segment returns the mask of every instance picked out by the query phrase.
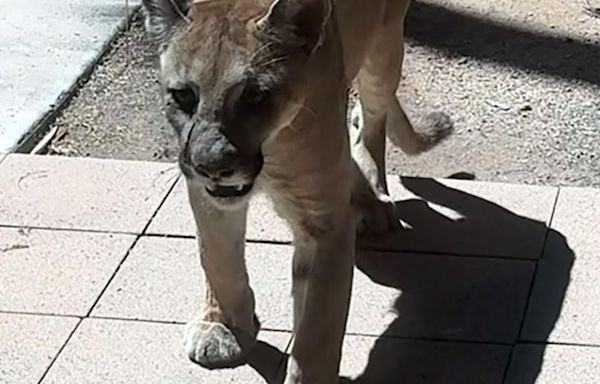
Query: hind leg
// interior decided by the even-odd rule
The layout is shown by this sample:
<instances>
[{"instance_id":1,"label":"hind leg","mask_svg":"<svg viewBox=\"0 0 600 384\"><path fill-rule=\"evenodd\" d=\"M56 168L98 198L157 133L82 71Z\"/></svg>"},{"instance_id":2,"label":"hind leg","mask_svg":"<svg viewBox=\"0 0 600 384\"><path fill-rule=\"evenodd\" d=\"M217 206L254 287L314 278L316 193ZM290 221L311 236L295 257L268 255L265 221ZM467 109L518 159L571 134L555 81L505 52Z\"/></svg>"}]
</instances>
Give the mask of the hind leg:
<instances>
[{"instance_id":1,"label":"hind leg","mask_svg":"<svg viewBox=\"0 0 600 384\"><path fill-rule=\"evenodd\" d=\"M386 179L385 154L386 144L386 126L390 124L403 125L395 130L413 131L395 95L400 80L404 53L404 18L409 2L398 1L393 3L387 13L386 20L375 37L357 77L360 102L353 111L351 132L352 152L357 171L353 199L353 203L358 217L357 226L360 234L385 232L398 226L394 211L394 205L388 194ZM398 119L397 109L399 109L404 119Z\"/></svg>"},{"instance_id":2,"label":"hind leg","mask_svg":"<svg viewBox=\"0 0 600 384\"><path fill-rule=\"evenodd\" d=\"M356 228L359 235L378 234L386 232L396 226L394 201L389 197L385 177L385 131L382 140L373 140L369 142L369 147L363 135L365 130L361 104L357 103L352 112L350 132L352 147L352 155L354 162L354 179L352 195L352 204L355 215Z\"/></svg>"}]
</instances>

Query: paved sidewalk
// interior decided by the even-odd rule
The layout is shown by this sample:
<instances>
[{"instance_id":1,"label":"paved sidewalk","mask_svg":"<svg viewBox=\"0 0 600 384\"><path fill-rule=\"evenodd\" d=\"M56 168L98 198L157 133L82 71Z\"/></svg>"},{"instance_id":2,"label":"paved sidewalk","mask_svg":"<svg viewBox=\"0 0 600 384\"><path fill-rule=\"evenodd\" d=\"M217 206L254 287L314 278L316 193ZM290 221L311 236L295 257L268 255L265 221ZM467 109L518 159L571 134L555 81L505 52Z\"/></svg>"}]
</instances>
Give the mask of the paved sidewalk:
<instances>
[{"instance_id":1,"label":"paved sidewalk","mask_svg":"<svg viewBox=\"0 0 600 384\"><path fill-rule=\"evenodd\" d=\"M10 155L0 161L0 384L31 383L280 383L282 362L291 340L290 258L289 231L273 214L266 199L258 199L251 208L247 259L264 330L259 335L261 342L250 359L250 365L234 370L209 372L187 361L182 346L182 328L201 303L204 280L200 270L191 219L177 168L171 164ZM600 217L600 190L509 185L447 180L389 178L393 194L399 201L399 215L410 230L384 239L364 241L356 279L342 362L342 383L537 384L597 384L600 373L600 236L597 227Z\"/></svg>"}]
</instances>

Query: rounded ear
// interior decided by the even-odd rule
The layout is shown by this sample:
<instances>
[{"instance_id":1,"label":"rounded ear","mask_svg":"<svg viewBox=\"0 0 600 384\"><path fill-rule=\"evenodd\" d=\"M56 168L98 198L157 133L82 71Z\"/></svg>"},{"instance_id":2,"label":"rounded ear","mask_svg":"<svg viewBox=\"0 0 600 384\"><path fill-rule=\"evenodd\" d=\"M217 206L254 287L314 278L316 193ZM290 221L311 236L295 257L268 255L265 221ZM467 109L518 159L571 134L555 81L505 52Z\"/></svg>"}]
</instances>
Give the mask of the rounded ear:
<instances>
[{"instance_id":1,"label":"rounded ear","mask_svg":"<svg viewBox=\"0 0 600 384\"><path fill-rule=\"evenodd\" d=\"M187 21L187 13L189 9L191 0L141 0L146 11L146 28L153 39L162 44L166 42L174 25L181 21Z\"/></svg>"},{"instance_id":2,"label":"rounded ear","mask_svg":"<svg viewBox=\"0 0 600 384\"><path fill-rule=\"evenodd\" d=\"M266 15L257 22L258 28L268 28L276 30L280 28L285 29L291 29L295 35L299 38L302 46L309 54L314 52L318 48L322 42L325 26L332 12L332 5L331 0L275 0L271 5Z\"/></svg>"}]
</instances>

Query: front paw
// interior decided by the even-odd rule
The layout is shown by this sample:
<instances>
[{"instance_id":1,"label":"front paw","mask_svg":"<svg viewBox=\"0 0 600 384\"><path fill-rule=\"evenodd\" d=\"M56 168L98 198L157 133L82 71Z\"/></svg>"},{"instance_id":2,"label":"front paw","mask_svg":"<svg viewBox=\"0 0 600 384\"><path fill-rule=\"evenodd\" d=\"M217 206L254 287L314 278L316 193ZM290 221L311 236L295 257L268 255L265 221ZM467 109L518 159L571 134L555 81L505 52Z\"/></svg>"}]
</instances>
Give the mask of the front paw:
<instances>
[{"instance_id":1,"label":"front paw","mask_svg":"<svg viewBox=\"0 0 600 384\"><path fill-rule=\"evenodd\" d=\"M236 329L232 329L221 323L208 322L197 320L187 324L185 332L185 348L189 358L194 362L205 368L210 370L217 369L234 368L245 364L248 355L256 344L256 333L251 335L241 330ZM258 332L258 321L256 321L257 329Z\"/></svg>"}]
</instances>

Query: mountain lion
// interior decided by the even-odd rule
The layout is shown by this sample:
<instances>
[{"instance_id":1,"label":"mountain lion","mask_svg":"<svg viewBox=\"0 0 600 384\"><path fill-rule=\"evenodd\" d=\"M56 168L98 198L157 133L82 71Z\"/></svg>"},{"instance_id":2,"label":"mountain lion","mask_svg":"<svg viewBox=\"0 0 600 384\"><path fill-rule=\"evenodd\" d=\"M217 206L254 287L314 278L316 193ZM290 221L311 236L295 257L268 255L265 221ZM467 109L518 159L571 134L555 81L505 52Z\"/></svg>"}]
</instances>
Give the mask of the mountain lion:
<instances>
[{"instance_id":1,"label":"mountain lion","mask_svg":"<svg viewBox=\"0 0 600 384\"><path fill-rule=\"evenodd\" d=\"M353 273L356 234L380 233L398 227L392 200L388 197L385 176L385 136L410 155L428 150L450 134L452 126L445 114L433 114L415 131L394 95L402 73L404 20L410 0L144 0L147 28L158 44L165 111L178 136L180 146L179 163L186 180L190 202L197 225L201 260L207 279L206 308L199 317L187 325L185 346L190 359L211 370L242 365L256 341L259 323L255 314L255 301L244 262L246 215L251 196L259 190L270 194L279 215L288 221L294 236L293 275L294 342L285 380L287 384L330 384L337 383L342 341L346 326ZM354 124L347 124L348 91L355 80L361 99L352 112Z\"/></svg>"}]
</instances>

